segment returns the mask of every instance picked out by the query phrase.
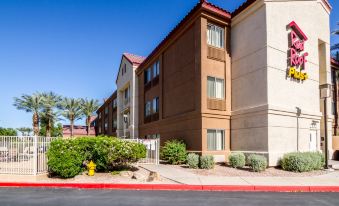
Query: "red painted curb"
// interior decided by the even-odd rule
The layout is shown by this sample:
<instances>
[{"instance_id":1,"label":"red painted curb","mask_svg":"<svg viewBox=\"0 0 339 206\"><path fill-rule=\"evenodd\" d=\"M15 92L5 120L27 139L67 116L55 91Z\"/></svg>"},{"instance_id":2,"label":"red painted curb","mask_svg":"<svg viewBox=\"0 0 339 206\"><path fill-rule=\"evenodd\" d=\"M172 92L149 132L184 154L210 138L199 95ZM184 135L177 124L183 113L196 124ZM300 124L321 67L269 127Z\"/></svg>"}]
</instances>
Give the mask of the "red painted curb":
<instances>
[{"instance_id":1,"label":"red painted curb","mask_svg":"<svg viewBox=\"0 0 339 206\"><path fill-rule=\"evenodd\" d=\"M22 187L45 188L67 188L90 189L108 189L131 190L161 190L184 191L228 191L232 192L237 191L260 192L339 192L339 186L268 186L262 185L258 186L244 185L193 185L171 184L125 184L89 183L30 183L8 182L0 182L0 187Z\"/></svg>"}]
</instances>

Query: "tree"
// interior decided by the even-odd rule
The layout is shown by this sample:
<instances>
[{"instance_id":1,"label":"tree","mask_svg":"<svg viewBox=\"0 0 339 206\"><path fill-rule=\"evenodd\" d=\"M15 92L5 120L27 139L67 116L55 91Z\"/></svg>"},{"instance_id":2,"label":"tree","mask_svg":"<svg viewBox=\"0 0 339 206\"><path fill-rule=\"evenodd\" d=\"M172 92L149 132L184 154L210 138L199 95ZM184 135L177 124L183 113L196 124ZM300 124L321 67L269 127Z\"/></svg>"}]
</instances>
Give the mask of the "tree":
<instances>
[{"instance_id":1,"label":"tree","mask_svg":"<svg viewBox=\"0 0 339 206\"><path fill-rule=\"evenodd\" d=\"M71 133L71 137L73 137L74 123L74 121L81 119L82 114L81 110L81 106L80 101L81 100L73 98L69 98L65 97L61 102L59 107L62 111L61 113L63 117L70 121L70 125L71 127L70 129Z\"/></svg>"},{"instance_id":2,"label":"tree","mask_svg":"<svg viewBox=\"0 0 339 206\"><path fill-rule=\"evenodd\" d=\"M0 136L17 136L17 131L15 129L9 128L4 128L0 127Z\"/></svg>"},{"instance_id":3,"label":"tree","mask_svg":"<svg viewBox=\"0 0 339 206\"><path fill-rule=\"evenodd\" d=\"M332 54L337 61L339 61L339 51L338 53L339 47L339 43L337 43L332 46L331 47L331 51L334 51L334 54ZM335 30L330 34L335 35L339 35L339 29L337 29ZM337 22L337 25L339 25L339 22Z\"/></svg>"},{"instance_id":4,"label":"tree","mask_svg":"<svg viewBox=\"0 0 339 206\"><path fill-rule=\"evenodd\" d=\"M39 112L41 108L42 104L42 100L43 98L41 94L37 93L36 93L32 95L23 94L20 98L15 97L14 100L14 104L13 104L17 109L22 110L33 113L32 122L33 129L34 131L34 135L38 135L39 133Z\"/></svg>"},{"instance_id":5,"label":"tree","mask_svg":"<svg viewBox=\"0 0 339 206\"><path fill-rule=\"evenodd\" d=\"M85 99L81 99L81 109L83 116L85 116L86 119L87 135L89 135L90 129L91 120L91 116L92 116L94 112L96 112L99 108L100 107L99 102L98 100L90 99L91 100Z\"/></svg>"},{"instance_id":6,"label":"tree","mask_svg":"<svg viewBox=\"0 0 339 206\"><path fill-rule=\"evenodd\" d=\"M62 125L61 123L57 123L55 126L54 123L51 127L51 136L54 137L62 137L63 131ZM46 136L46 124L43 122L41 122L40 135L41 136Z\"/></svg>"},{"instance_id":7,"label":"tree","mask_svg":"<svg viewBox=\"0 0 339 206\"><path fill-rule=\"evenodd\" d=\"M56 111L54 110L59 106L61 99L61 97L53 92L46 92L41 94L43 98L42 101L42 105L41 118L44 123L45 123L46 129L46 136L49 137L51 136L51 131L52 127L54 124L58 119L59 113Z\"/></svg>"},{"instance_id":8,"label":"tree","mask_svg":"<svg viewBox=\"0 0 339 206\"><path fill-rule=\"evenodd\" d=\"M21 132L22 136L30 136L30 134L33 130L31 128L25 127L20 127L22 128L17 128L18 131Z\"/></svg>"}]
</instances>

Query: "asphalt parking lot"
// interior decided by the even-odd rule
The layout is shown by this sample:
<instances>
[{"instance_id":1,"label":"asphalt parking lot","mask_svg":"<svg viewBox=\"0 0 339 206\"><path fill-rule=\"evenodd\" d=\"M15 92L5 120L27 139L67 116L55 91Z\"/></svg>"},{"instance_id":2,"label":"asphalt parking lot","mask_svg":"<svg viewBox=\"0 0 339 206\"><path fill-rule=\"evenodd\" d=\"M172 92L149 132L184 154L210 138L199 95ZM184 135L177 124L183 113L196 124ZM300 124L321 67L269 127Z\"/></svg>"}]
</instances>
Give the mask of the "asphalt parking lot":
<instances>
[{"instance_id":1,"label":"asphalt parking lot","mask_svg":"<svg viewBox=\"0 0 339 206\"><path fill-rule=\"evenodd\" d=\"M86 190L75 189L27 188L0 188L0 206L30 206L34 205L51 206L109 206L115 205L130 206L142 205L149 206L158 206L162 205L167 206L195 206L206 205L210 206L221 205L242 206L246 205L257 206L277 206L296 205L319 206L323 205L330 206L339 206L339 193L285 193L251 192L209 192L187 191L144 191L112 190L96 190L92 189Z\"/></svg>"}]
</instances>

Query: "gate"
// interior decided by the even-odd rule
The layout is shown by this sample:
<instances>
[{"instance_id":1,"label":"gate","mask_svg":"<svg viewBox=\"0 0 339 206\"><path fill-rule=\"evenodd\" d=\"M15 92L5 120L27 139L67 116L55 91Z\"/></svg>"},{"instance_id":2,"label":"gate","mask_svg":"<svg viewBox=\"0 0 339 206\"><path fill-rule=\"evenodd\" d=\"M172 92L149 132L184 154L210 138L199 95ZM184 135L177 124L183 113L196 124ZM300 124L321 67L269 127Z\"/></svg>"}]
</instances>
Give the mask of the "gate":
<instances>
[{"instance_id":1,"label":"gate","mask_svg":"<svg viewBox=\"0 0 339 206\"><path fill-rule=\"evenodd\" d=\"M137 142L142 144L145 145L146 149L146 157L138 161L138 163L145 164L154 164L158 165L159 164L160 154L159 155L160 147L160 139L159 138L155 139L125 139L123 140Z\"/></svg>"},{"instance_id":2,"label":"gate","mask_svg":"<svg viewBox=\"0 0 339 206\"><path fill-rule=\"evenodd\" d=\"M0 174L16 174L31 175L35 175L47 172L47 152L50 145L51 139L50 137L21 136L0 136Z\"/></svg>"}]
</instances>

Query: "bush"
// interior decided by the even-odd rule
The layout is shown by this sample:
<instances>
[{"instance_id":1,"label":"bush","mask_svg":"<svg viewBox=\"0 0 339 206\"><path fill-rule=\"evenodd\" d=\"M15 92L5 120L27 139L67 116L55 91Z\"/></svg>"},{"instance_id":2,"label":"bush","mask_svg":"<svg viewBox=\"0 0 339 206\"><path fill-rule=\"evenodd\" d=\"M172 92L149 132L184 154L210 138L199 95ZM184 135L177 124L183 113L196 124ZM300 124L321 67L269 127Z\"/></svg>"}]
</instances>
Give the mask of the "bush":
<instances>
[{"instance_id":1,"label":"bush","mask_svg":"<svg viewBox=\"0 0 339 206\"><path fill-rule=\"evenodd\" d=\"M166 161L170 164L175 164L173 165L185 163L187 154L186 150L186 146L184 142L179 140L168 140L170 141L166 141L164 146L161 149L161 158Z\"/></svg>"},{"instance_id":2,"label":"bush","mask_svg":"<svg viewBox=\"0 0 339 206\"><path fill-rule=\"evenodd\" d=\"M229 155L229 163L231 167L236 168L240 168L244 167L246 162L246 158L244 154L240 152L235 152L237 153L233 153Z\"/></svg>"},{"instance_id":3,"label":"bush","mask_svg":"<svg viewBox=\"0 0 339 206\"><path fill-rule=\"evenodd\" d=\"M74 147L71 141L65 141L61 139L58 139L51 142L50 148L47 153L48 157L48 168L51 174L57 175L64 178L70 178L75 176L80 173L82 169L81 168L83 162L83 158L79 152Z\"/></svg>"},{"instance_id":4,"label":"bush","mask_svg":"<svg viewBox=\"0 0 339 206\"><path fill-rule=\"evenodd\" d=\"M52 142L47 154L48 156L48 165L50 173L61 177L68 178L73 177L80 173L83 170L82 165L84 161L92 160L97 165L96 170L99 171L107 171L115 166L126 165L137 161L146 156L146 149L144 145L134 142L130 142L115 138L109 137L78 137L80 138L68 139L57 139Z\"/></svg>"},{"instance_id":5,"label":"bush","mask_svg":"<svg viewBox=\"0 0 339 206\"><path fill-rule=\"evenodd\" d=\"M200 156L200 168L203 169L210 169L214 168L214 157L211 155L203 155L205 156Z\"/></svg>"},{"instance_id":6,"label":"bush","mask_svg":"<svg viewBox=\"0 0 339 206\"><path fill-rule=\"evenodd\" d=\"M325 159L324 160L324 155L318 152L292 152L294 153L289 153L284 155L281 161L281 165L284 170L296 172L306 172L315 170L319 170L323 168Z\"/></svg>"},{"instance_id":7,"label":"bush","mask_svg":"<svg viewBox=\"0 0 339 206\"><path fill-rule=\"evenodd\" d=\"M265 171L265 170L267 167L267 161L266 157L265 157L261 155L257 155L253 154L248 157L248 161L250 164L250 166L254 172L258 172Z\"/></svg>"},{"instance_id":8,"label":"bush","mask_svg":"<svg viewBox=\"0 0 339 206\"><path fill-rule=\"evenodd\" d=\"M189 168L193 168L195 169L199 167L199 155L198 155L194 153L189 153L187 156L187 163L189 167Z\"/></svg>"}]
</instances>

